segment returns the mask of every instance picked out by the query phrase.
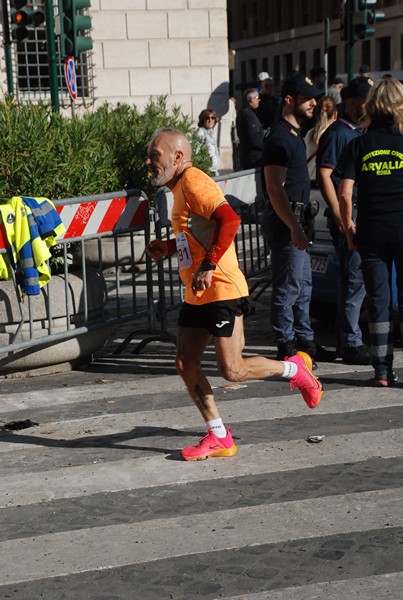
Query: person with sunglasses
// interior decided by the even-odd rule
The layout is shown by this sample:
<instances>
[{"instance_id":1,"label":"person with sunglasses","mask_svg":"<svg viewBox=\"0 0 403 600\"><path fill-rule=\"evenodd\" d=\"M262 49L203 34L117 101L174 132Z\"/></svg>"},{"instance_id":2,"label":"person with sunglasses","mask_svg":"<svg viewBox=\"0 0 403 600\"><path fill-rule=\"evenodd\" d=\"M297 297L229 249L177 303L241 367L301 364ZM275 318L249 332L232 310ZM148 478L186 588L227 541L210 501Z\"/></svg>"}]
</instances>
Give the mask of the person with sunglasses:
<instances>
[{"instance_id":1,"label":"person with sunglasses","mask_svg":"<svg viewBox=\"0 0 403 600\"><path fill-rule=\"evenodd\" d=\"M215 135L214 128L218 121L218 118L215 112L211 109L208 108L201 111L198 118L198 128L196 132L199 138L205 142L210 156L212 160L211 170L215 176L219 174L220 161L219 152Z\"/></svg>"}]
</instances>

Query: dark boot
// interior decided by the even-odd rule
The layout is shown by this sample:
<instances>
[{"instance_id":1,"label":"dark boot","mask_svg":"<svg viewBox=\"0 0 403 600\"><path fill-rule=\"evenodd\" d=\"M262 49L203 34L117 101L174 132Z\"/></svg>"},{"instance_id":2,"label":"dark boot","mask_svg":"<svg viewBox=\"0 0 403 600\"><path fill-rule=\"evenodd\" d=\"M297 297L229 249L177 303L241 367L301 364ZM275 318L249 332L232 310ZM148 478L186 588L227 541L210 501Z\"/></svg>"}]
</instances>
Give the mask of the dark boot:
<instances>
[{"instance_id":1,"label":"dark boot","mask_svg":"<svg viewBox=\"0 0 403 600\"><path fill-rule=\"evenodd\" d=\"M351 365L371 365L372 360L369 348L365 344L355 347L350 347L344 348L342 355L342 359L343 363Z\"/></svg>"},{"instance_id":2,"label":"dark boot","mask_svg":"<svg viewBox=\"0 0 403 600\"><path fill-rule=\"evenodd\" d=\"M305 352L311 356L314 361L323 362L333 362L337 357L336 351L331 351L326 349L320 345L314 340L307 340L299 338L297 340L297 349Z\"/></svg>"},{"instance_id":3,"label":"dark boot","mask_svg":"<svg viewBox=\"0 0 403 600\"><path fill-rule=\"evenodd\" d=\"M286 342L280 343L278 343L278 347L277 360L285 360L285 359L295 355L297 351L297 343L295 339Z\"/></svg>"}]
</instances>

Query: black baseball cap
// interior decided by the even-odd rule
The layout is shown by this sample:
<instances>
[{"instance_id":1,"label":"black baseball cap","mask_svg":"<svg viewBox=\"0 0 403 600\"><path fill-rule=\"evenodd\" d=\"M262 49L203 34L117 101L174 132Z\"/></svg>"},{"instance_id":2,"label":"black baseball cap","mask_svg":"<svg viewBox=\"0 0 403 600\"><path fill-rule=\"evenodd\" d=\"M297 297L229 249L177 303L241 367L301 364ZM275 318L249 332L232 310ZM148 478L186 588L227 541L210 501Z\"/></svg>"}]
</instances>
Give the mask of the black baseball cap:
<instances>
[{"instance_id":1,"label":"black baseball cap","mask_svg":"<svg viewBox=\"0 0 403 600\"><path fill-rule=\"evenodd\" d=\"M320 96L325 93L313 84L310 78L305 75L300 73L296 73L289 77L284 83L282 89L282 97L283 99L288 95L295 97L299 95L311 98L315 98Z\"/></svg>"},{"instance_id":2,"label":"black baseball cap","mask_svg":"<svg viewBox=\"0 0 403 600\"><path fill-rule=\"evenodd\" d=\"M350 81L346 89L345 94L346 99L357 97L366 97L370 90L373 85L372 79L362 76L358 76Z\"/></svg>"}]
</instances>

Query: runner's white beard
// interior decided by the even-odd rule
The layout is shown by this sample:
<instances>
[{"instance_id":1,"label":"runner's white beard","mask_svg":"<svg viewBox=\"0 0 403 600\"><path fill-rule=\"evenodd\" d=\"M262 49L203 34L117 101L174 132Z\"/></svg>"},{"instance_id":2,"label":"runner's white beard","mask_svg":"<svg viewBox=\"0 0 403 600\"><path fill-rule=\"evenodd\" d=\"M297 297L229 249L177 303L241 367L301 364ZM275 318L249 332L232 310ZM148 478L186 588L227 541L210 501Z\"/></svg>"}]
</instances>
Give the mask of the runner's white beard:
<instances>
[{"instance_id":1,"label":"runner's white beard","mask_svg":"<svg viewBox=\"0 0 403 600\"><path fill-rule=\"evenodd\" d=\"M175 172L174 167L167 167L167 168L159 172L155 175L151 175L151 181L152 185L157 186L161 186L165 185L170 181L173 179Z\"/></svg>"}]
</instances>

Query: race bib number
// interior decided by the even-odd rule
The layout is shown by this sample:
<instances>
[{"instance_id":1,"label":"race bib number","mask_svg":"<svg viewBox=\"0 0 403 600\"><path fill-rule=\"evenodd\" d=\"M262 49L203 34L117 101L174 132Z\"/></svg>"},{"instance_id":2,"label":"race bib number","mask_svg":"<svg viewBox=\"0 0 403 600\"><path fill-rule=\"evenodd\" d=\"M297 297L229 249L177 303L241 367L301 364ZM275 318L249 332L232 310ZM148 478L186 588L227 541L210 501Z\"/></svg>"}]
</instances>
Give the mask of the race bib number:
<instances>
[{"instance_id":1,"label":"race bib number","mask_svg":"<svg viewBox=\"0 0 403 600\"><path fill-rule=\"evenodd\" d=\"M193 264L193 262L188 243L186 234L183 232L176 234L176 243L177 253L179 265L179 269L187 268Z\"/></svg>"}]
</instances>

